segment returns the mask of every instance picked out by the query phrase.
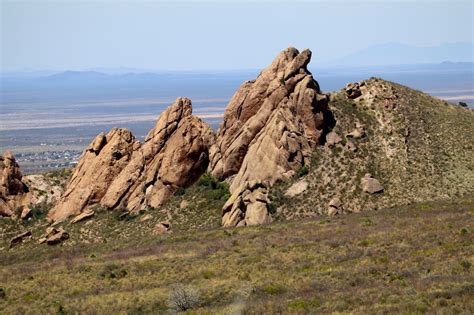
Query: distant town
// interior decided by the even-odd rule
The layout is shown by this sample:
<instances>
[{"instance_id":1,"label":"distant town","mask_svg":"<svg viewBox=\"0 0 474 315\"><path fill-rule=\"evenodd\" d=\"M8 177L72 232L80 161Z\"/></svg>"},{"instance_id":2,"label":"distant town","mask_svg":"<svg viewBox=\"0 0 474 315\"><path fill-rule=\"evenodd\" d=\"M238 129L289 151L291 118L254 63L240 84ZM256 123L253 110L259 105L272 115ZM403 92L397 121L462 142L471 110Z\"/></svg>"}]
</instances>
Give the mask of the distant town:
<instances>
[{"instance_id":1,"label":"distant town","mask_svg":"<svg viewBox=\"0 0 474 315\"><path fill-rule=\"evenodd\" d=\"M60 151L50 151L34 152L16 153L15 157L17 161L22 168L22 172L25 174L41 173L57 169L64 168L69 168L75 166L78 162L80 156L82 152L75 150L64 150Z\"/></svg>"}]
</instances>

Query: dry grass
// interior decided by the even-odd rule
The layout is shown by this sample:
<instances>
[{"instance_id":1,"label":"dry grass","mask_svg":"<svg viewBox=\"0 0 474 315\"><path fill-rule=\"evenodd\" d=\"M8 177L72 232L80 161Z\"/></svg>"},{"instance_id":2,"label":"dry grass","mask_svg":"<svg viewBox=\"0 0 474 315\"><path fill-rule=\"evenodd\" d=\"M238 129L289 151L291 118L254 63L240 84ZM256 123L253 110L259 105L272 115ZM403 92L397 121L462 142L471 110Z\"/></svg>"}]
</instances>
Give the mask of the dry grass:
<instances>
[{"instance_id":1,"label":"dry grass","mask_svg":"<svg viewBox=\"0 0 474 315\"><path fill-rule=\"evenodd\" d=\"M70 231L72 239L57 247L40 246L31 242L0 253L0 282L6 296L0 300L0 308L3 314L80 313L104 314L117 313L156 313L173 312L171 298L175 287L183 285L199 297L190 311L198 313L230 313L234 311L246 314L279 313L329 313L333 312L354 313L472 313L474 288L473 258L474 202L472 198L449 202L428 203L330 218L324 217L257 227L176 232L162 236L152 236L148 228L134 225L138 233L94 243L79 241L76 236L77 230ZM122 227L123 221L109 220L110 230Z\"/></svg>"}]
</instances>

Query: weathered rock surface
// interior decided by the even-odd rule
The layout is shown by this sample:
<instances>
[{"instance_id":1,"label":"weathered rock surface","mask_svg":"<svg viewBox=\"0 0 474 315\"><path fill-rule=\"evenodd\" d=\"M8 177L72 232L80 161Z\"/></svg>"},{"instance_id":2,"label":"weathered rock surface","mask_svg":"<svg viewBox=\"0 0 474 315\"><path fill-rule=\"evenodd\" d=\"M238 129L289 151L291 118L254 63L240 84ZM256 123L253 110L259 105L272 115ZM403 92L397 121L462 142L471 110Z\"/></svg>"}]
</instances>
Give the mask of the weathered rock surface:
<instances>
[{"instance_id":1,"label":"weathered rock surface","mask_svg":"<svg viewBox=\"0 0 474 315\"><path fill-rule=\"evenodd\" d=\"M362 95L362 94L359 83L355 82L356 83L348 83L346 86L345 90L348 97L348 98L353 99L355 99Z\"/></svg>"},{"instance_id":2,"label":"weathered rock surface","mask_svg":"<svg viewBox=\"0 0 474 315\"><path fill-rule=\"evenodd\" d=\"M10 240L10 248L11 248L23 242L24 240L29 239L33 236L32 235L31 231L27 231L17 235Z\"/></svg>"},{"instance_id":3,"label":"weathered rock surface","mask_svg":"<svg viewBox=\"0 0 474 315\"><path fill-rule=\"evenodd\" d=\"M23 181L22 175L18 164L10 151L6 151L3 156L0 156L0 216L17 217L24 213L28 212L31 199L31 195L28 187Z\"/></svg>"},{"instance_id":4,"label":"weathered rock surface","mask_svg":"<svg viewBox=\"0 0 474 315\"><path fill-rule=\"evenodd\" d=\"M363 191L368 193L371 194L379 193L383 191L384 189L383 187L377 179L373 178L371 174L367 173L361 180L362 187Z\"/></svg>"},{"instance_id":5,"label":"weathered rock surface","mask_svg":"<svg viewBox=\"0 0 474 315\"><path fill-rule=\"evenodd\" d=\"M326 135L326 144L330 147L334 147L334 146L342 141L342 139L336 132L332 131Z\"/></svg>"},{"instance_id":6,"label":"weathered rock surface","mask_svg":"<svg viewBox=\"0 0 474 315\"><path fill-rule=\"evenodd\" d=\"M304 180L301 180L296 182L287 189L285 193L285 196L290 198L298 195L306 191L309 185L308 181Z\"/></svg>"},{"instance_id":7,"label":"weathered rock surface","mask_svg":"<svg viewBox=\"0 0 474 315\"><path fill-rule=\"evenodd\" d=\"M63 227L55 228L57 227L48 227L45 232L40 238L38 242L41 244L43 243L47 243L49 245L55 245L62 242L63 241L69 239L69 234L65 231Z\"/></svg>"},{"instance_id":8,"label":"weathered rock surface","mask_svg":"<svg viewBox=\"0 0 474 315\"><path fill-rule=\"evenodd\" d=\"M108 134L101 133L94 139L89 147L84 151L67 187L66 191L58 203L52 208L48 214L48 218L55 222L62 221L70 216L79 214L83 211L97 205L105 195L110 186L113 181L129 162L133 153L140 149L140 144L128 129L113 128Z\"/></svg>"},{"instance_id":9,"label":"weathered rock surface","mask_svg":"<svg viewBox=\"0 0 474 315\"><path fill-rule=\"evenodd\" d=\"M245 82L233 96L224 114L224 120L217 135L216 144L212 147L210 170L213 176L221 180L236 174L229 189L233 192L248 181L257 180L271 185L277 181L289 179L301 166L308 164L313 148L321 142L326 124L328 96L321 94L319 86L307 69L312 53L308 50L300 52L294 48L289 48L279 54L270 66L261 72L256 80Z\"/></svg>"},{"instance_id":10,"label":"weathered rock surface","mask_svg":"<svg viewBox=\"0 0 474 315\"><path fill-rule=\"evenodd\" d=\"M73 224L86 219L91 218L94 214L95 213L94 211L89 209L83 212L72 219L70 223Z\"/></svg>"},{"instance_id":11,"label":"weathered rock surface","mask_svg":"<svg viewBox=\"0 0 474 315\"><path fill-rule=\"evenodd\" d=\"M179 187L186 187L195 182L206 169L209 163L209 149L214 140L212 129L198 117L192 115L192 109L191 100L184 98L178 98L174 104L161 114L154 129L149 132L141 149L133 157L130 163L111 185L109 191L100 204L105 207L112 208L120 205L132 211L142 208L160 206L172 196Z\"/></svg>"},{"instance_id":12,"label":"weathered rock surface","mask_svg":"<svg viewBox=\"0 0 474 315\"><path fill-rule=\"evenodd\" d=\"M272 222L272 220L268 210L268 205L269 201L268 196L268 188L262 183L254 180L246 183L237 189L235 191L223 207L222 218L222 225L225 227L229 227L253 225L263 224Z\"/></svg>"},{"instance_id":13,"label":"weathered rock surface","mask_svg":"<svg viewBox=\"0 0 474 315\"><path fill-rule=\"evenodd\" d=\"M333 216L341 213L342 211L342 203L340 199L336 197L335 197L331 199L329 203L327 213L329 216Z\"/></svg>"},{"instance_id":14,"label":"weathered rock surface","mask_svg":"<svg viewBox=\"0 0 474 315\"><path fill-rule=\"evenodd\" d=\"M365 131L364 126L358 123L356 123L356 127L351 132L346 134L346 137L351 138L357 139L361 138L365 136Z\"/></svg>"},{"instance_id":15,"label":"weathered rock surface","mask_svg":"<svg viewBox=\"0 0 474 315\"><path fill-rule=\"evenodd\" d=\"M171 197L179 187L186 187L194 183L206 169L209 163L209 149L214 140L212 129L200 119L192 114L191 100L184 98L179 98L161 114L155 126L148 134L142 146L127 129L114 129L107 134L101 134L95 138L89 147L84 153L63 197L48 215L54 221L60 221L72 215L76 215L98 205L109 209L122 208L132 211L150 207L157 207L161 205Z\"/></svg>"},{"instance_id":16,"label":"weathered rock surface","mask_svg":"<svg viewBox=\"0 0 474 315\"><path fill-rule=\"evenodd\" d=\"M171 226L170 222L168 221L162 221L164 222L160 222L155 225L153 232L154 235L160 235L164 234L168 232Z\"/></svg>"}]
</instances>

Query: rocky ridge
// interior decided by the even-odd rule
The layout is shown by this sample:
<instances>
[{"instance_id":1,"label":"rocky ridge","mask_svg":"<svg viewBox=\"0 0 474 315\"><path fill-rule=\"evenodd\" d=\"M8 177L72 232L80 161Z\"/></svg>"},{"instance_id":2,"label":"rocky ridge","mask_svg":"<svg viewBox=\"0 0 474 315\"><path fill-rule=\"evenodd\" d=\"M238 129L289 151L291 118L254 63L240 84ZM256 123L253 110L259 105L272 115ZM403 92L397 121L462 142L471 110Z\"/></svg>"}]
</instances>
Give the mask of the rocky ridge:
<instances>
[{"instance_id":1,"label":"rocky ridge","mask_svg":"<svg viewBox=\"0 0 474 315\"><path fill-rule=\"evenodd\" d=\"M143 145L128 130L114 128L107 134L99 134L84 152L62 198L47 215L54 222L62 221L69 217L91 209L95 207L103 207L109 209L122 208L132 212L149 207L157 207L164 203L180 187L186 187L194 182L206 170L208 163L208 150L213 140L213 134L209 126L192 114L191 100L184 98L179 98L160 115L155 127L148 134Z\"/></svg>"}]
</instances>

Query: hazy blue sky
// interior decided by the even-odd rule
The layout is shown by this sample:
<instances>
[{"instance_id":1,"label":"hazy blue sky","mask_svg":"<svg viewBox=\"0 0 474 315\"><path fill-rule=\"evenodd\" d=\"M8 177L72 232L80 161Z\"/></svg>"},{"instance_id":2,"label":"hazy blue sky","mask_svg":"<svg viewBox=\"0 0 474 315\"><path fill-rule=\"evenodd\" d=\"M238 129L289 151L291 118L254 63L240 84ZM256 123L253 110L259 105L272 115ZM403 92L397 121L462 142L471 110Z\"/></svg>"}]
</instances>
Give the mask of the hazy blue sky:
<instances>
[{"instance_id":1,"label":"hazy blue sky","mask_svg":"<svg viewBox=\"0 0 474 315\"><path fill-rule=\"evenodd\" d=\"M15 1L1 0L1 52L2 70L35 69L85 69L97 67L129 67L159 70L236 69L261 68L269 63L276 53L290 45L299 48L309 48L313 50L313 64L321 64L375 44L394 42L420 46L431 46L446 43L473 41L473 1L448 0L444 1L297 1L278 2L270 1L175 1L171 2L155 1Z\"/></svg>"}]
</instances>

